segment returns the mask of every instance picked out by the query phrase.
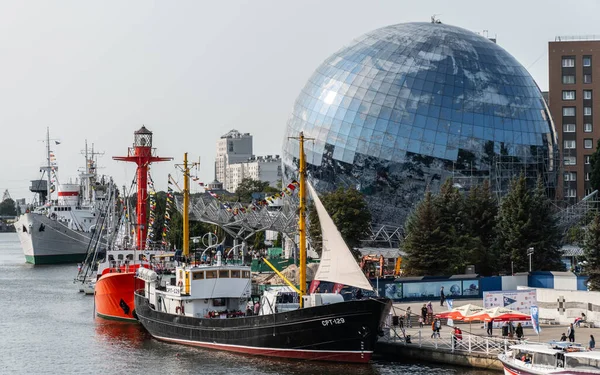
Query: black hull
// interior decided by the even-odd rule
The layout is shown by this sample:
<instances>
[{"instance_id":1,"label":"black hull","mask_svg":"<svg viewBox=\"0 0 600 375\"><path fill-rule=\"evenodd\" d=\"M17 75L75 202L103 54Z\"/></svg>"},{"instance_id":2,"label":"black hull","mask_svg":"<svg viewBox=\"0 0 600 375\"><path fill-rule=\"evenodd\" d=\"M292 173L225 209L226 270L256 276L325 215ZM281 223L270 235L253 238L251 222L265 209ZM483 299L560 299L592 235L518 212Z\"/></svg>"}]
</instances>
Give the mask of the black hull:
<instances>
[{"instance_id":1,"label":"black hull","mask_svg":"<svg viewBox=\"0 0 600 375\"><path fill-rule=\"evenodd\" d=\"M195 346L259 355L278 357L343 362L353 362L364 363L370 360L385 317L391 308L391 301L383 299L356 300L268 315L223 319L198 318L153 311L144 295L135 294L135 310L139 320L152 336L160 340Z\"/></svg>"}]
</instances>

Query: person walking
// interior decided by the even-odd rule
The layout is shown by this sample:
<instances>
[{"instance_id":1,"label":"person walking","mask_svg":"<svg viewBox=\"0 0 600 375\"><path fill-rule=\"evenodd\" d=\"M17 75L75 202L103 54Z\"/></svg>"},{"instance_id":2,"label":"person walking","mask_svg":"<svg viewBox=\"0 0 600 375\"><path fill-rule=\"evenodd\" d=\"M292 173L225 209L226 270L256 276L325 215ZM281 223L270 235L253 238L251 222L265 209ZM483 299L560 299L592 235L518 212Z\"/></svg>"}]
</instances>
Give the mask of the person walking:
<instances>
[{"instance_id":1,"label":"person walking","mask_svg":"<svg viewBox=\"0 0 600 375\"><path fill-rule=\"evenodd\" d=\"M453 343L453 347L456 348L459 340L462 340L462 332L460 328L456 327L454 327L454 331L452 335Z\"/></svg>"},{"instance_id":2,"label":"person walking","mask_svg":"<svg viewBox=\"0 0 600 375\"><path fill-rule=\"evenodd\" d=\"M426 321L427 316L427 312L428 312L426 305L427 304L423 304L422 308L421 309L421 329L425 323L426 325L427 323L427 319Z\"/></svg>"},{"instance_id":3,"label":"person walking","mask_svg":"<svg viewBox=\"0 0 600 375\"><path fill-rule=\"evenodd\" d=\"M434 321L433 316L433 309L431 301L429 301L427 305L427 324Z\"/></svg>"},{"instance_id":4,"label":"person walking","mask_svg":"<svg viewBox=\"0 0 600 375\"><path fill-rule=\"evenodd\" d=\"M488 336L490 336L491 338L493 331L493 323L494 322L490 321L488 322L487 323L487 332Z\"/></svg>"},{"instance_id":5,"label":"person walking","mask_svg":"<svg viewBox=\"0 0 600 375\"><path fill-rule=\"evenodd\" d=\"M593 335L590 335L589 348L589 350L594 350L595 346L595 340Z\"/></svg>"},{"instance_id":6,"label":"person walking","mask_svg":"<svg viewBox=\"0 0 600 375\"><path fill-rule=\"evenodd\" d=\"M405 313L405 320L407 328L412 328L411 319L411 308L412 307L408 306Z\"/></svg>"},{"instance_id":7,"label":"person walking","mask_svg":"<svg viewBox=\"0 0 600 375\"><path fill-rule=\"evenodd\" d=\"M433 338L437 336L439 338L441 338L440 332L441 328L441 321L437 318L436 317L432 324L432 333L431 338Z\"/></svg>"},{"instance_id":8,"label":"person walking","mask_svg":"<svg viewBox=\"0 0 600 375\"><path fill-rule=\"evenodd\" d=\"M444 306L445 297L444 290L444 286L441 286L440 291L440 306Z\"/></svg>"},{"instance_id":9,"label":"person walking","mask_svg":"<svg viewBox=\"0 0 600 375\"><path fill-rule=\"evenodd\" d=\"M523 328L521 323L519 322L516 328L515 332L519 341L523 336Z\"/></svg>"},{"instance_id":10,"label":"person walking","mask_svg":"<svg viewBox=\"0 0 600 375\"><path fill-rule=\"evenodd\" d=\"M569 327L568 326L567 335L570 343L571 342L575 342L575 332L573 324L571 323Z\"/></svg>"}]
</instances>

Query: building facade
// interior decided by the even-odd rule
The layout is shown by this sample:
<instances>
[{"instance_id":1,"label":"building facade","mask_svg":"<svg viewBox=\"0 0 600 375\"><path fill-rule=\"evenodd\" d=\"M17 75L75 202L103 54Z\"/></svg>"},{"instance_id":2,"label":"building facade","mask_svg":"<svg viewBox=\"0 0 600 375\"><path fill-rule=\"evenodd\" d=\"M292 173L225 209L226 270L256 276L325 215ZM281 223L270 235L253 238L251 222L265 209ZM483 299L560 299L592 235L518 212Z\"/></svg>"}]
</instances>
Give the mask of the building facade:
<instances>
[{"instance_id":1,"label":"building facade","mask_svg":"<svg viewBox=\"0 0 600 375\"><path fill-rule=\"evenodd\" d=\"M554 42L549 42L549 107L556 125L560 147L562 151L563 171L561 178L562 186L561 190L569 202L573 203L580 200L592 192L590 181L591 169L590 158L596 147L596 143L600 136L600 125L595 125L594 118L600 118L600 113L596 114L600 108L600 91L595 89L600 86L600 39L587 39L567 37L557 37Z\"/></svg>"},{"instance_id":2,"label":"building facade","mask_svg":"<svg viewBox=\"0 0 600 375\"><path fill-rule=\"evenodd\" d=\"M278 154L274 156L269 155L265 156L252 157L243 162L229 164L226 169L227 180L224 185L226 190L231 192L235 192L238 186L244 178L248 178L265 182L269 182L270 186L276 186L282 175L282 166L281 159Z\"/></svg>"},{"instance_id":3,"label":"building facade","mask_svg":"<svg viewBox=\"0 0 600 375\"><path fill-rule=\"evenodd\" d=\"M228 165L235 163L239 163L247 160L253 156L253 143L252 136L248 133L241 133L234 129L221 137L217 142L217 150L215 162L215 174L216 180L224 184L225 188L227 189L228 180L227 169Z\"/></svg>"}]
</instances>

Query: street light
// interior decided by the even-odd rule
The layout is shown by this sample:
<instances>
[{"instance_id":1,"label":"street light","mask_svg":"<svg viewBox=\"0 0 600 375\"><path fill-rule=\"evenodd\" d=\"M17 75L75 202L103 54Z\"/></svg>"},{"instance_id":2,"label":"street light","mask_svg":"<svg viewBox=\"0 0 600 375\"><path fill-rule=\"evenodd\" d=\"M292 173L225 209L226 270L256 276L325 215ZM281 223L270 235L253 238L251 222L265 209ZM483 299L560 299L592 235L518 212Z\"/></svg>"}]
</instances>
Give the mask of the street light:
<instances>
[{"instance_id":1,"label":"street light","mask_svg":"<svg viewBox=\"0 0 600 375\"><path fill-rule=\"evenodd\" d=\"M534 252L534 248L533 247L529 247L527 250L527 254L529 257L529 272L533 271L532 270L532 256Z\"/></svg>"}]
</instances>

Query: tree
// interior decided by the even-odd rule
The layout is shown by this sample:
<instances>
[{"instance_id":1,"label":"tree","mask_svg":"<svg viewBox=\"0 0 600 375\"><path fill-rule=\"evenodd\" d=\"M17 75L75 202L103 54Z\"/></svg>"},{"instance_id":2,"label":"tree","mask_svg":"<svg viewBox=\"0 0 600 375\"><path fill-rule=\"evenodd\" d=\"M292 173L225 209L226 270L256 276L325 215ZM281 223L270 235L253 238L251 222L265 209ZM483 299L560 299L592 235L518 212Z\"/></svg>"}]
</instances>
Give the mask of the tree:
<instances>
[{"instance_id":1,"label":"tree","mask_svg":"<svg viewBox=\"0 0 600 375\"><path fill-rule=\"evenodd\" d=\"M265 232L263 231L258 231L260 232L256 232L253 236L253 249L257 250L265 248L265 243L264 245L265 237Z\"/></svg>"},{"instance_id":2,"label":"tree","mask_svg":"<svg viewBox=\"0 0 600 375\"><path fill-rule=\"evenodd\" d=\"M514 270L518 272L528 270L528 259L526 253L531 244L530 240L532 225L530 212L531 208L531 197L527 189L525 176L521 175L519 179L512 179L509 191L502 201L500 206L496 229L496 240L494 246L498 256L498 263L499 271L505 273L510 274L514 264Z\"/></svg>"},{"instance_id":3,"label":"tree","mask_svg":"<svg viewBox=\"0 0 600 375\"><path fill-rule=\"evenodd\" d=\"M406 254L404 262L407 275L444 275L448 274L449 259L451 255L448 246L448 235L441 230L439 219L431 192L427 191L423 200L417 205L415 209L408 218L405 225L406 236L401 246Z\"/></svg>"},{"instance_id":4,"label":"tree","mask_svg":"<svg viewBox=\"0 0 600 375\"><path fill-rule=\"evenodd\" d=\"M360 241L364 239L370 233L371 219L371 214L361 193L353 188L344 188L340 187L337 190L324 194L320 197L323 205L335 224L349 248L353 249L360 246ZM316 210L312 204L309 207L309 234L311 237L311 244L315 250L320 254L321 248L321 229Z\"/></svg>"},{"instance_id":5,"label":"tree","mask_svg":"<svg viewBox=\"0 0 600 375\"><path fill-rule=\"evenodd\" d=\"M593 190L600 190L600 139L598 139L596 149L591 155L590 161L591 167L590 185Z\"/></svg>"},{"instance_id":6,"label":"tree","mask_svg":"<svg viewBox=\"0 0 600 375\"><path fill-rule=\"evenodd\" d=\"M596 213L592 221L587 229L583 247L584 253L584 257L587 263L584 268L584 272L588 275L589 279L590 289L596 291L600 290L600 214Z\"/></svg>"},{"instance_id":7,"label":"tree","mask_svg":"<svg viewBox=\"0 0 600 375\"><path fill-rule=\"evenodd\" d=\"M562 254L560 250L561 235L557 223L557 218L553 210L551 202L546 193L545 185L541 176L539 176L537 182L536 187L533 191L532 196L532 204L530 212L532 219L530 246L534 248L534 252L532 258L532 269L547 271L564 271L564 265L561 260Z\"/></svg>"},{"instance_id":8,"label":"tree","mask_svg":"<svg viewBox=\"0 0 600 375\"><path fill-rule=\"evenodd\" d=\"M0 215L3 216L17 216L17 211L15 203L13 199L9 198L8 198L1 202L0 203Z\"/></svg>"},{"instance_id":9,"label":"tree","mask_svg":"<svg viewBox=\"0 0 600 375\"><path fill-rule=\"evenodd\" d=\"M283 236L281 232L278 232L277 235L276 239L273 245L275 247L281 248L283 244Z\"/></svg>"},{"instance_id":10,"label":"tree","mask_svg":"<svg viewBox=\"0 0 600 375\"><path fill-rule=\"evenodd\" d=\"M249 178L244 178L240 183L237 188L235 193L238 201L243 202L252 202L252 193L262 192L269 193L274 193L279 191L275 188L269 186L269 182L266 182Z\"/></svg>"},{"instance_id":11,"label":"tree","mask_svg":"<svg viewBox=\"0 0 600 375\"><path fill-rule=\"evenodd\" d=\"M467 256L467 262L476 266L476 271L481 275L487 276L491 275L497 271L497 257L493 249L493 245L495 238L496 217L498 213L498 207L497 202L493 194L488 180L485 180L481 186L476 186L471 189L465 203L465 208L468 218L467 222L469 235L474 239L473 246Z\"/></svg>"}]
</instances>

